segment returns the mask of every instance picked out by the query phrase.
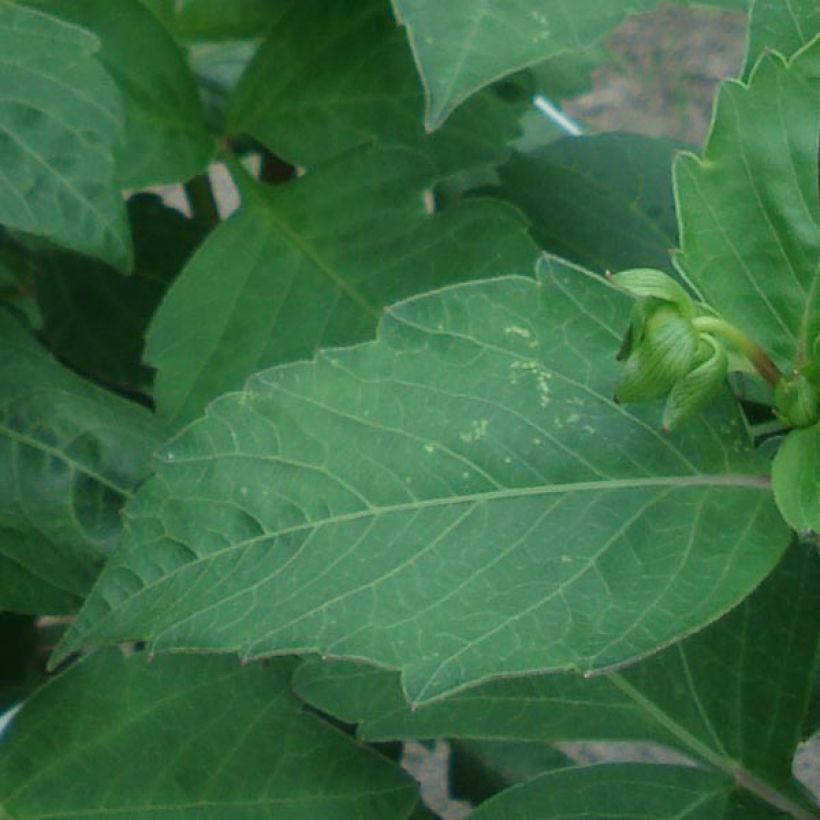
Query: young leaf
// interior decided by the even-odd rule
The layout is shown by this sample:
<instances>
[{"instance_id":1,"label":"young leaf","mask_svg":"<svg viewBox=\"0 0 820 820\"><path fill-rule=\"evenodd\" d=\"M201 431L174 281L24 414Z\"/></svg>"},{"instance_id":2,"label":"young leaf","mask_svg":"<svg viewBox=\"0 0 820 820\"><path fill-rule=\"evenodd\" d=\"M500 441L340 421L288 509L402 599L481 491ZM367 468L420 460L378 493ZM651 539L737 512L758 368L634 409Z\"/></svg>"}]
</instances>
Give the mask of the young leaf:
<instances>
[{"instance_id":1,"label":"young leaf","mask_svg":"<svg viewBox=\"0 0 820 820\"><path fill-rule=\"evenodd\" d=\"M602 134L593 136L563 139L533 155L516 155L500 169L501 185L498 194L523 210L531 220L533 235L544 249L599 272L638 267L647 267L671 270L670 251L678 242L671 182L673 143L631 134Z\"/></svg>"},{"instance_id":2,"label":"young leaf","mask_svg":"<svg viewBox=\"0 0 820 820\"><path fill-rule=\"evenodd\" d=\"M508 153L507 143L517 132L517 118L528 98L507 102L491 91L477 97L443 132L428 137L422 125L424 97L406 39L391 15L387 0L304 0L290 5L276 22L240 81L228 113L229 132L250 134L290 163L311 168L353 149L374 144L383 148L401 146L421 149L434 160L439 175L497 160Z\"/></svg>"},{"instance_id":3,"label":"young leaf","mask_svg":"<svg viewBox=\"0 0 820 820\"><path fill-rule=\"evenodd\" d=\"M137 188L189 179L206 167L215 153L215 143L206 130L201 100L183 52L164 27L139 0L27 0L26 4L40 7L60 18L93 32L101 42L100 58L119 88L124 106L126 143L117 167L117 178L122 187Z\"/></svg>"},{"instance_id":4,"label":"young leaf","mask_svg":"<svg viewBox=\"0 0 820 820\"><path fill-rule=\"evenodd\" d=\"M820 36L788 62L774 53L761 58L748 83L726 82L720 91L715 118L702 161L691 155L680 156L675 168L682 241L680 264L709 304L763 347L785 373L806 363L810 345L820 332L820 208L817 195L818 164L817 135L820 125Z\"/></svg>"},{"instance_id":5,"label":"young leaf","mask_svg":"<svg viewBox=\"0 0 820 820\"><path fill-rule=\"evenodd\" d=\"M74 610L91 585L103 561L119 539L121 528L120 509L138 482L148 474L150 456L161 441L161 427L147 410L96 387L61 366L8 314L0 310L0 462L4 465L0 482L0 609L39 614L56 614Z\"/></svg>"},{"instance_id":6,"label":"young leaf","mask_svg":"<svg viewBox=\"0 0 820 820\"><path fill-rule=\"evenodd\" d=\"M0 766L0 815L7 817L89 817L103 814L138 819L172 815L217 820L249 817L282 820L358 820L408 817L417 801L417 787L395 764L355 742L300 707L289 688L290 661L242 668L230 658L166 657L150 662L141 652L126 659L112 649L87 657L31 695L4 740Z\"/></svg>"},{"instance_id":7,"label":"young leaf","mask_svg":"<svg viewBox=\"0 0 820 820\"><path fill-rule=\"evenodd\" d=\"M44 237L62 246L99 258L124 271L131 266L131 248L124 208L115 180L115 153L122 149L122 108L116 87L94 55L100 42L90 33L56 19L4 0L0 0L0 157L0 222L11 228Z\"/></svg>"},{"instance_id":8,"label":"young leaf","mask_svg":"<svg viewBox=\"0 0 820 820\"><path fill-rule=\"evenodd\" d=\"M715 619L749 593L774 566L789 541L765 478L766 464L753 452L728 396L674 437L661 436L652 408L623 408L610 400L616 365L612 357L629 301L599 278L547 259L539 281L513 277L454 287L398 305L385 316L378 341L261 373L241 393L224 397L164 450L160 477L145 485L131 509L130 536L113 557L60 655L88 642L142 637L156 650L179 648L238 650L248 656L312 649L402 669L409 699L423 703L495 675L574 668L601 669L645 655Z\"/></svg>"},{"instance_id":9,"label":"young leaf","mask_svg":"<svg viewBox=\"0 0 820 820\"><path fill-rule=\"evenodd\" d=\"M538 818L542 820L561 820L578 817L638 818L646 820L716 820L725 816L733 783L724 776L691 768L632 763L600 765L556 770L512 787L483 804L469 816L477 820L508 820L512 818Z\"/></svg>"},{"instance_id":10,"label":"young leaf","mask_svg":"<svg viewBox=\"0 0 820 820\"><path fill-rule=\"evenodd\" d=\"M774 461L772 475L775 497L781 513L790 525L800 532L811 532L820 533L820 424L815 424L813 427L791 431L780 446Z\"/></svg>"},{"instance_id":11,"label":"young leaf","mask_svg":"<svg viewBox=\"0 0 820 820\"><path fill-rule=\"evenodd\" d=\"M178 425L201 415L206 403L225 391L239 389L251 373L279 363L308 358L320 347L348 344L372 337L384 306L400 298L457 281L480 278L499 273L530 273L537 253L518 214L500 202L474 200L436 215L425 212L424 197L436 173L429 161L419 153L396 149L348 156L287 185L269 189L248 183L244 208L215 231L170 290L149 328L145 358L157 368L156 399L160 411Z\"/></svg>"},{"instance_id":12,"label":"young leaf","mask_svg":"<svg viewBox=\"0 0 820 820\"><path fill-rule=\"evenodd\" d=\"M768 51L776 51L788 58L812 40L820 30L820 5L814 0L754 0L751 7L746 57L743 73L744 78L748 78L761 55Z\"/></svg>"},{"instance_id":13,"label":"young leaf","mask_svg":"<svg viewBox=\"0 0 820 820\"><path fill-rule=\"evenodd\" d=\"M135 247L134 274L125 278L106 265L63 252L42 252L32 259L37 268L35 283L38 303L43 315L43 332L51 350L81 372L121 389L150 392L152 373L142 362L144 335L150 319L166 290L204 235L204 228L175 210L167 207L155 195L141 194L129 199L128 210Z\"/></svg>"}]
</instances>

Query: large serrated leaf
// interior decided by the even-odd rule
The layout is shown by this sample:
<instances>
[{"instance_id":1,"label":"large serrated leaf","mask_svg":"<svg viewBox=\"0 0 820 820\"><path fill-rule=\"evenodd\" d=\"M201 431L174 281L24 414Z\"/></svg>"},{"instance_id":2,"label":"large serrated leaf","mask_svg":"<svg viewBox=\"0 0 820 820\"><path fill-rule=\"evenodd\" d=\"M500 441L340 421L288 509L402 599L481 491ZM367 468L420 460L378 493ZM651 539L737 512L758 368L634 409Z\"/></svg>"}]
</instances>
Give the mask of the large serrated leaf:
<instances>
[{"instance_id":1,"label":"large serrated leaf","mask_svg":"<svg viewBox=\"0 0 820 820\"><path fill-rule=\"evenodd\" d=\"M820 5L814 0L754 0L751 7L747 50L743 76L748 77L760 56L768 50L776 51L785 56L789 57L812 40L820 30Z\"/></svg>"},{"instance_id":2,"label":"large serrated leaf","mask_svg":"<svg viewBox=\"0 0 820 820\"><path fill-rule=\"evenodd\" d=\"M91 585L104 559L119 539L121 528L120 509L138 482L148 474L151 455L162 439L162 428L147 410L102 390L61 366L6 312L0 311L0 603L0 609L50 615L75 610Z\"/></svg>"},{"instance_id":3,"label":"large serrated leaf","mask_svg":"<svg viewBox=\"0 0 820 820\"><path fill-rule=\"evenodd\" d=\"M675 169L681 230L681 266L709 304L758 342L786 373L805 363L820 329L820 204L818 200L818 162L817 135L820 128L820 36L788 62L775 53L760 59L747 85L732 81L724 84L719 95L714 121L702 161L691 155L680 156Z\"/></svg>"},{"instance_id":4,"label":"large serrated leaf","mask_svg":"<svg viewBox=\"0 0 820 820\"><path fill-rule=\"evenodd\" d=\"M189 179L206 167L215 153L215 143L206 130L203 110L198 91L183 52L164 27L139 0L27 0L27 4L43 8L52 14L93 32L101 40L100 60L110 72L121 93L124 109L126 142L117 169L118 181L122 187L137 188Z\"/></svg>"},{"instance_id":5,"label":"large serrated leaf","mask_svg":"<svg viewBox=\"0 0 820 820\"><path fill-rule=\"evenodd\" d=\"M794 786L790 773L813 680L818 646L817 621L820 614L820 561L814 550L796 544L766 581L738 607L700 633L624 671L589 679L566 674L497 681L470 689L444 701L413 709L406 703L396 674L358 664L309 659L296 672L294 688L308 703L358 727L358 735L369 740L440 737L527 741L539 749L543 744L558 741L635 741L661 743L735 779L741 793L802 817L812 816L800 788Z\"/></svg>"},{"instance_id":6,"label":"large serrated leaf","mask_svg":"<svg viewBox=\"0 0 820 820\"><path fill-rule=\"evenodd\" d=\"M303 0L288 7L277 20L242 77L228 111L228 130L252 134L279 156L296 165L310 168L358 147L374 144L383 148L402 146L423 150L434 162L440 174L499 160L507 151L507 143L517 132L517 120L528 100L526 94L507 102L491 90L472 101L439 134L427 135L422 124L424 96L404 34L396 25L386 0Z\"/></svg>"},{"instance_id":7,"label":"large serrated leaf","mask_svg":"<svg viewBox=\"0 0 820 820\"><path fill-rule=\"evenodd\" d=\"M261 373L239 394L224 397L164 451L159 478L146 484L130 511L130 534L109 565L61 653L86 643L140 637L157 650L187 647L241 651L248 656L312 649L401 669L409 699L425 702L494 675L573 668L600 669L635 659L713 620L748 594L773 567L788 543L788 531L777 515L762 463L747 441L736 409L727 395L675 436L660 435L656 407L624 408L610 399L617 372L613 356L630 301L593 275L548 259L538 280L507 278L456 287L401 304L387 314L378 341Z\"/></svg>"},{"instance_id":8,"label":"large serrated leaf","mask_svg":"<svg viewBox=\"0 0 820 820\"><path fill-rule=\"evenodd\" d=\"M538 254L519 215L503 203L475 200L439 214L428 214L423 199L435 176L434 166L420 153L397 149L349 155L288 185L270 190L248 184L243 209L215 231L169 291L148 332L146 359L157 368L156 395L159 410L177 424L198 417L207 402L228 390L239 389L251 373L272 365L310 357L320 347L352 343L373 337L382 308L394 300L457 281L481 278L502 272L527 274Z\"/></svg>"},{"instance_id":9,"label":"large serrated leaf","mask_svg":"<svg viewBox=\"0 0 820 820\"><path fill-rule=\"evenodd\" d=\"M173 816L212 820L227 818L275 818L279 820L379 820L409 816L417 799L417 787L395 764L355 742L300 708L289 687L290 661L240 668L234 659L168 656L150 663L143 653L125 659L117 651L106 651L88 657L31 695L3 741L0 759L0 816L17 818L117 816L143 820Z\"/></svg>"},{"instance_id":10,"label":"large serrated leaf","mask_svg":"<svg viewBox=\"0 0 820 820\"><path fill-rule=\"evenodd\" d=\"M780 787L788 786L793 755L801 736L801 725L813 683L818 644L816 625L820 612L820 560L813 550L795 545L765 582L737 608L698 634L619 673L586 679L573 675L552 675L497 681L479 686L442 701L412 710L404 698L396 673L345 662L308 660L298 669L293 683L298 694L310 704L348 723L358 724L358 735L369 740L447 737L522 741L623 740L659 742L725 771L739 771L738 765Z\"/></svg>"},{"instance_id":11,"label":"large serrated leaf","mask_svg":"<svg viewBox=\"0 0 820 820\"><path fill-rule=\"evenodd\" d=\"M115 86L94 55L100 42L90 33L33 10L0 0L0 222L14 229L44 237L73 250L95 256L123 270L131 267L131 248L122 200L115 184L115 152L119 152L123 136L121 100Z\"/></svg>"}]
</instances>

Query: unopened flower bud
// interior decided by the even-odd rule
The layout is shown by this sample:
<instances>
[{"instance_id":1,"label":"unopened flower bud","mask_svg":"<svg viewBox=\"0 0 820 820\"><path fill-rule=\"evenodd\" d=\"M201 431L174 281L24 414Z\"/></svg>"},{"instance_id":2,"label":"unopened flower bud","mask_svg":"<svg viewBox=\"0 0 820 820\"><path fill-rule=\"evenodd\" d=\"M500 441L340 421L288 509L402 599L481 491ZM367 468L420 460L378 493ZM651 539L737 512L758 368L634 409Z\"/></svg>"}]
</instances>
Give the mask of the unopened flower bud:
<instances>
[{"instance_id":1,"label":"unopened flower bud","mask_svg":"<svg viewBox=\"0 0 820 820\"><path fill-rule=\"evenodd\" d=\"M791 380L782 379L775 388L774 396L776 412L782 420L794 427L808 427L820 420L820 389L801 373L797 373Z\"/></svg>"},{"instance_id":2,"label":"unopened flower bud","mask_svg":"<svg viewBox=\"0 0 820 820\"><path fill-rule=\"evenodd\" d=\"M672 387L664 409L663 422L663 429L669 431L673 429L681 422L694 415L712 398L726 378L728 370L728 357L724 348L713 337L702 333L691 369Z\"/></svg>"},{"instance_id":3,"label":"unopened flower bud","mask_svg":"<svg viewBox=\"0 0 820 820\"><path fill-rule=\"evenodd\" d=\"M676 306L662 301L644 320L642 338L631 340L631 349L616 392L616 400L626 402L647 400L664 394L691 369L698 346L698 335L689 318L682 316Z\"/></svg>"},{"instance_id":4,"label":"unopened flower bud","mask_svg":"<svg viewBox=\"0 0 820 820\"><path fill-rule=\"evenodd\" d=\"M658 270L641 268L622 271L616 274L609 274L607 279L618 287L641 299L647 298L669 303L675 306L680 314L687 318L694 318L694 305L691 298L679 283L666 274Z\"/></svg>"}]
</instances>

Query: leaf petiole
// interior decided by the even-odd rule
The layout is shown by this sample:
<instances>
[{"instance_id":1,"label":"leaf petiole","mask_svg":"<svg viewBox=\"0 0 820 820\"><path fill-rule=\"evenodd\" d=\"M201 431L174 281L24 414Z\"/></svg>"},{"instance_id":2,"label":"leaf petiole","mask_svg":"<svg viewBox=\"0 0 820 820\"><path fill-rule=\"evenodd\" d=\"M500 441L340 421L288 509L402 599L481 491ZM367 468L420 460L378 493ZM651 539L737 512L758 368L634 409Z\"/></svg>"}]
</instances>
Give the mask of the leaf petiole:
<instances>
[{"instance_id":1,"label":"leaf petiole","mask_svg":"<svg viewBox=\"0 0 820 820\"><path fill-rule=\"evenodd\" d=\"M762 348L737 327L722 319L712 316L701 316L693 318L692 323L697 330L719 336L728 341L744 355L764 379L774 387L783 379L783 374Z\"/></svg>"}]
</instances>

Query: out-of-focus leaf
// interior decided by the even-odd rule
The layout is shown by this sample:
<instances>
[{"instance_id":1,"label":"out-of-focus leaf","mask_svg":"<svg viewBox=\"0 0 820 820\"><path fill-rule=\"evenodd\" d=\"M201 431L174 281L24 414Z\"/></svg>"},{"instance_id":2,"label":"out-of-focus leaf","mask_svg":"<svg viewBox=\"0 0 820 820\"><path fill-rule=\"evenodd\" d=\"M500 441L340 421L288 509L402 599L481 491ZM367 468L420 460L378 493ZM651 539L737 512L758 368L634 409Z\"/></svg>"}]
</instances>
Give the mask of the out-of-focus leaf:
<instances>
[{"instance_id":1,"label":"out-of-focus leaf","mask_svg":"<svg viewBox=\"0 0 820 820\"><path fill-rule=\"evenodd\" d=\"M0 612L0 714L20 698L25 691L25 687L31 678L36 656L37 642L34 620L33 616L4 612Z\"/></svg>"},{"instance_id":2,"label":"out-of-focus leaf","mask_svg":"<svg viewBox=\"0 0 820 820\"><path fill-rule=\"evenodd\" d=\"M36 282L37 297L44 319L43 332L52 351L79 371L124 390L149 391L153 374L142 362L144 336L149 320L168 286L204 235L203 228L177 211L163 205L157 196L143 194L130 198L128 208L136 254L133 276L124 277L103 264L65 253L41 253L33 261L38 267Z\"/></svg>"},{"instance_id":3,"label":"out-of-focus leaf","mask_svg":"<svg viewBox=\"0 0 820 820\"><path fill-rule=\"evenodd\" d=\"M150 459L162 436L161 427L147 410L98 388L61 366L8 314L0 310L0 465L0 609L50 615L75 609L91 585L104 559L117 543L121 530L120 508L136 486L148 473Z\"/></svg>"},{"instance_id":4,"label":"out-of-focus leaf","mask_svg":"<svg viewBox=\"0 0 820 820\"><path fill-rule=\"evenodd\" d=\"M166 25L178 38L187 41L197 41L216 42L260 38L277 18L282 15L289 4L298 0L232 0L228 3L223 0L142 0Z\"/></svg>"},{"instance_id":5,"label":"out-of-focus leaf","mask_svg":"<svg viewBox=\"0 0 820 820\"><path fill-rule=\"evenodd\" d=\"M101 44L91 33L36 11L0 0L0 222L14 229L41 236L76 251L98 257L120 269L131 268L131 248L124 207L115 182L115 153L120 152L123 136L122 109L118 90L95 56Z\"/></svg>"},{"instance_id":6,"label":"out-of-focus leaf","mask_svg":"<svg viewBox=\"0 0 820 820\"><path fill-rule=\"evenodd\" d=\"M820 333L820 205L817 191L818 169L817 135L820 130L820 35L788 64L777 54L768 54L758 62L747 86L733 81L723 84L703 160L683 154L674 166L681 227L680 265L711 306L762 346L786 374L806 363L813 341Z\"/></svg>"},{"instance_id":7,"label":"out-of-focus leaf","mask_svg":"<svg viewBox=\"0 0 820 820\"><path fill-rule=\"evenodd\" d=\"M17 818L118 816L142 820L175 816L212 820L239 818L274 818L278 820L379 820L409 816L417 800L417 786L394 764L302 710L289 689L290 661L241 668L233 658L168 657L149 662L143 653L124 659L115 649L87 657L32 694L4 739L0 766L0 815Z\"/></svg>"},{"instance_id":8,"label":"out-of-focus leaf","mask_svg":"<svg viewBox=\"0 0 820 820\"><path fill-rule=\"evenodd\" d=\"M772 477L775 496L779 508L784 517L792 527L800 532L811 532L820 533L820 424L816 424L812 427L790 431L781 445L774 460Z\"/></svg>"},{"instance_id":9,"label":"out-of-focus leaf","mask_svg":"<svg viewBox=\"0 0 820 820\"><path fill-rule=\"evenodd\" d=\"M677 243L671 172L674 143L631 134L603 134L598 136L565 138L531 155L516 154L500 169L501 185L499 195L521 208L529 218L536 241L546 250L600 272L636 267L649 267L671 270L670 251Z\"/></svg>"},{"instance_id":10,"label":"out-of-focus leaf","mask_svg":"<svg viewBox=\"0 0 820 820\"><path fill-rule=\"evenodd\" d=\"M149 327L146 357L157 368L156 399L160 411L177 425L201 415L206 403L226 391L239 389L250 374L272 365L310 357L320 347L348 344L372 337L384 306L406 296L452 283L506 273L530 273L537 253L518 214L503 203L475 200L433 216L425 210L424 193L431 186L436 172L425 156L396 148L346 157L287 185L269 189L248 185L243 209L216 230L174 284Z\"/></svg>"},{"instance_id":11,"label":"out-of-focus leaf","mask_svg":"<svg viewBox=\"0 0 820 820\"><path fill-rule=\"evenodd\" d=\"M189 179L206 167L215 152L215 144L207 132L200 98L184 54L165 28L138 0L26 0L27 4L36 6L94 33L101 42L100 58L119 88L124 106L126 142L117 166L118 181L122 187L134 188Z\"/></svg>"},{"instance_id":12,"label":"out-of-focus leaf","mask_svg":"<svg viewBox=\"0 0 820 820\"><path fill-rule=\"evenodd\" d=\"M563 669L603 669L638 658L714 620L749 594L777 563L789 541L764 474L768 465L752 450L731 397L724 393L708 412L671 437L659 433L655 407L622 407L611 399L617 364L612 356L629 309L628 298L588 272L546 258L538 281L513 276L448 288L390 309L376 341L259 373L241 393L223 397L162 452L163 467L130 507L129 535L108 566L61 652L95 641L140 637L154 649L235 649L248 656L312 649L401 669L408 698L420 704L494 676Z\"/></svg>"},{"instance_id":13,"label":"out-of-focus leaf","mask_svg":"<svg viewBox=\"0 0 820 820\"><path fill-rule=\"evenodd\" d=\"M424 97L406 39L391 15L386 0L303 0L294 4L278 19L242 78L228 112L228 131L251 134L288 163L311 168L362 145L401 146L422 150L434 160L439 175L500 159L507 151L506 144L517 132L516 120L529 100L529 90L511 94L509 102L491 89L475 98L443 132L428 136L422 125Z\"/></svg>"},{"instance_id":14,"label":"out-of-focus leaf","mask_svg":"<svg viewBox=\"0 0 820 820\"><path fill-rule=\"evenodd\" d=\"M633 820L717 820L725 816L733 782L724 776L691 768L632 763L602 765L556 770L510 788L483 804L469 816L477 820L508 820L512 818L526 818L530 820L565 820L569 818L619 818Z\"/></svg>"},{"instance_id":15,"label":"out-of-focus leaf","mask_svg":"<svg viewBox=\"0 0 820 820\"><path fill-rule=\"evenodd\" d=\"M510 786L555 769L575 765L573 761L557 749L545 743L531 742L487 740L460 740L449 743L451 748L449 774L450 789L455 797L477 804Z\"/></svg>"}]
</instances>

